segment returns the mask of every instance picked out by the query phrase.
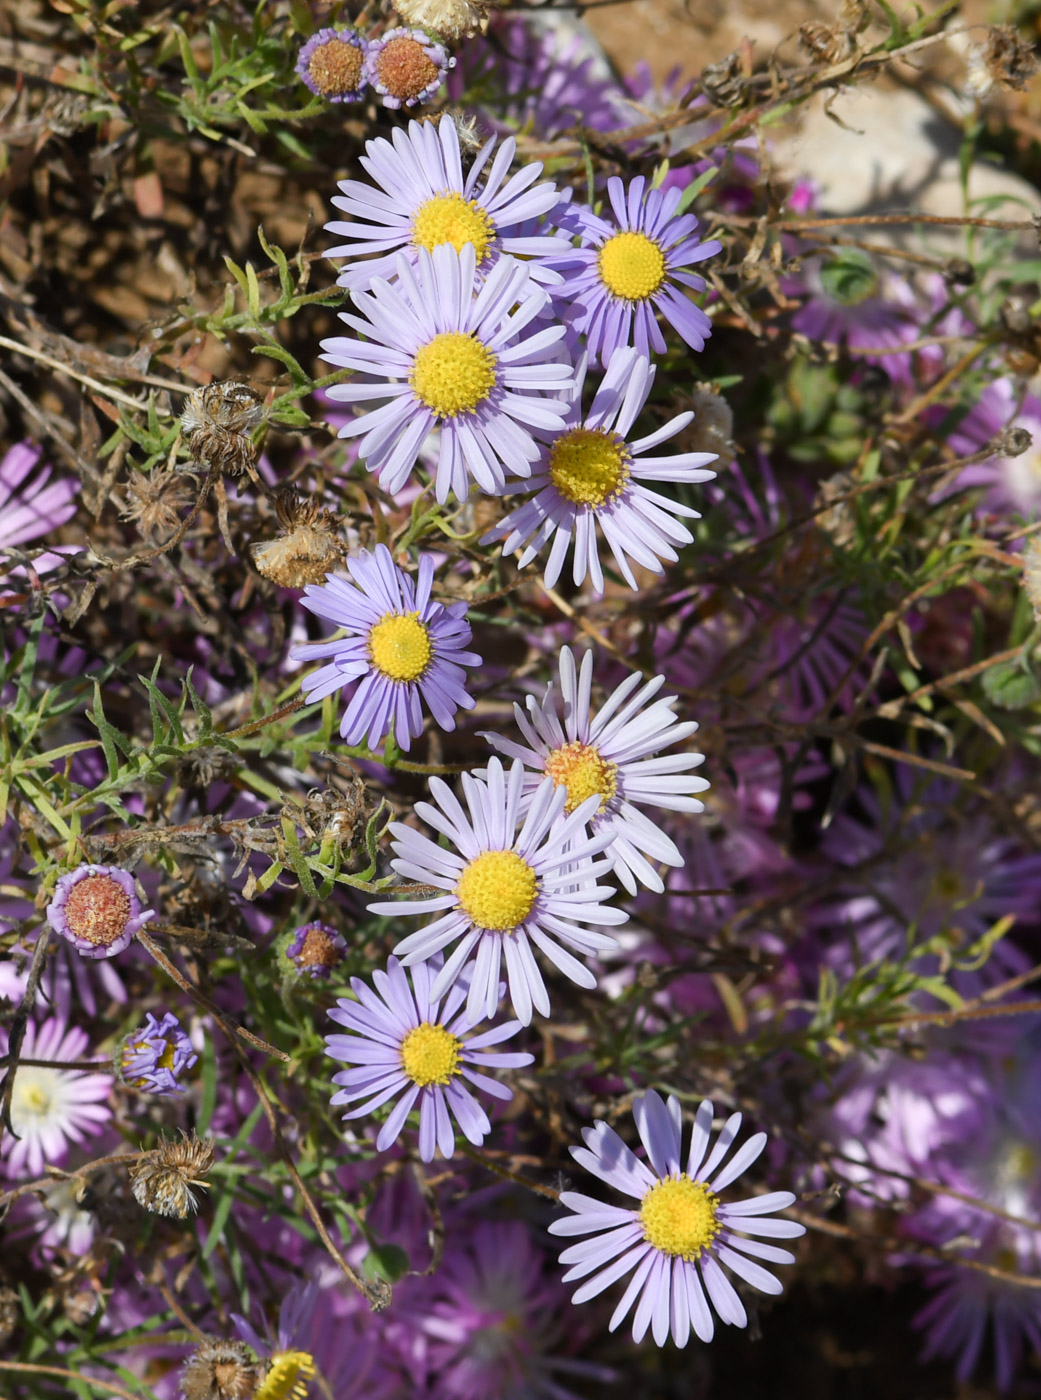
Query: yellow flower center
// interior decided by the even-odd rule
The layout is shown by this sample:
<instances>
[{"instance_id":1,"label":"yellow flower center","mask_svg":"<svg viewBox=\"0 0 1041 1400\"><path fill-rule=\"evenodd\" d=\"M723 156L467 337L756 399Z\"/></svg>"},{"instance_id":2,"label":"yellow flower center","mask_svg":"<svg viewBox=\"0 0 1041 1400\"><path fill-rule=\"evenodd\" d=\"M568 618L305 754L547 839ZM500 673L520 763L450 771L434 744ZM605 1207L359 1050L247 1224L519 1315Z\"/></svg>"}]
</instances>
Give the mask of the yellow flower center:
<instances>
[{"instance_id":1,"label":"yellow flower center","mask_svg":"<svg viewBox=\"0 0 1041 1400\"><path fill-rule=\"evenodd\" d=\"M23 1113L29 1116L45 1117L49 1114L52 1104L52 1096L47 1086L39 1080L30 1078L28 1071L23 1069L16 1078L13 1096L13 1115L16 1120Z\"/></svg>"},{"instance_id":2,"label":"yellow flower center","mask_svg":"<svg viewBox=\"0 0 1041 1400\"><path fill-rule=\"evenodd\" d=\"M428 630L419 619L417 612L405 614L388 613L370 630L368 641L369 654L374 665L383 675L396 682L412 682L424 675L432 656L432 647Z\"/></svg>"},{"instance_id":3,"label":"yellow flower center","mask_svg":"<svg viewBox=\"0 0 1041 1400\"><path fill-rule=\"evenodd\" d=\"M307 1352L294 1350L274 1354L270 1367L254 1394L254 1400L306 1400L309 1388L308 1383L316 1374L316 1366L313 1357Z\"/></svg>"},{"instance_id":4,"label":"yellow flower center","mask_svg":"<svg viewBox=\"0 0 1041 1400\"><path fill-rule=\"evenodd\" d=\"M601 280L608 291L618 298L634 301L645 300L654 294L665 280L666 270L665 256L659 245L645 234L637 232L620 232L609 239L600 249L598 262Z\"/></svg>"},{"instance_id":5,"label":"yellow flower center","mask_svg":"<svg viewBox=\"0 0 1041 1400\"><path fill-rule=\"evenodd\" d=\"M646 1240L662 1253L681 1257L689 1262L696 1261L719 1232L720 1228L716 1213L719 1201L704 1183L691 1180L685 1173L678 1177L657 1182L644 1196L640 1212L640 1219Z\"/></svg>"},{"instance_id":6,"label":"yellow flower center","mask_svg":"<svg viewBox=\"0 0 1041 1400\"><path fill-rule=\"evenodd\" d=\"M478 266L484 261L495 235L495 226L487 212L475 200L467 200L458 192L448 192L430 198L417 209L412 222L412 244L432 252L437 247L450 243L459 253L467 243L474 245Z\"/></svg>"},{"instance_id":7,"label":"yellow flower center","mask_svg":"<svg viewBox=\"0 0 1041 1400\"><path fill-rule=\"evenodd\" d=\"M487 851L472 860L463 871L455 891L461 907L477 928L502 931L515 929L528 917L537 899L538 885L534 870L522 857L512 851Z\"/></svg>"},{"instance_id":8,"label":"yellow flower center","mask_svg":"<svg viewBox=\"0 0 1041 1400\"><path fill-rule=\"evenodd\" d=\"M599 508L619 494L629 477L629 457L623 441L615 434L587 428L576 428L563 433L552 446L549 456L549 475L554 486L563 497L575 504Z\"/></svg>"},{"instance_id":9,"label":"yellow flower center","mask_svg":"<svg viewBox=\"0 0 1041 1400\"><path fill-rule=\"evenodd\" d=\"M575 741L551 751L545 758L545 770L557 786L565 786L567 794L564 810L566 814L572 813L585 801L597 794L601 799L599 811L604 811L617 789L617 765L602 758L596 747Z\"/></svg>"},{"instance_id":10,"label":"yellow flower center","mask_svg":"<svg viewBox=\"0 0 1041 1400\"><path fill-rule=\"evenodd\" d=\"M442 332L416 352L410 382L416 396L440 417L449 418L474 411L490 394L496 383L496 356L475 336L459 332Z\"/></svg>"},{"instance_id":11,"label":"yellow flower center","mask_svg":"<svg viewBox=\"0 0 1041 1400\"><path fill-rule=\"evenodd\" d=\"M414 1083L422 1087L432 1084L447 1085L458 1072L461 1041L442 1026L425 1022L408 1032L401 1043L401 1057L404 1070Z\"/></svg>"}]
</instances>

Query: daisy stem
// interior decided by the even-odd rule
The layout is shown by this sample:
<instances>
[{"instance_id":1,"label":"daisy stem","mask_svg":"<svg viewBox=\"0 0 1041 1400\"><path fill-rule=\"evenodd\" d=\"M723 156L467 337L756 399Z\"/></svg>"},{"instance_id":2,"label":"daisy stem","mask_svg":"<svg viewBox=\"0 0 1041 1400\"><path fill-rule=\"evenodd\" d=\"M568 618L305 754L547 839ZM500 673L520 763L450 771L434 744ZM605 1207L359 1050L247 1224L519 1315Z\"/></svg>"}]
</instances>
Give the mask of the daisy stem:
<instances>
[{"instance_id":1,"label":"daisy stem","mask_svg":"<svg viewBox=\"0 0 1041 1400\"><path fill-rule=\"evenodd\" d=\"M462 1152L472 1160L497 1175L549 1199L559 1201L560 1193L555 1189L538 1182L533 1179L514 1172L494 1161L491 1157L467 1144L458 1144Z\"/></svg>"}]
</instances>

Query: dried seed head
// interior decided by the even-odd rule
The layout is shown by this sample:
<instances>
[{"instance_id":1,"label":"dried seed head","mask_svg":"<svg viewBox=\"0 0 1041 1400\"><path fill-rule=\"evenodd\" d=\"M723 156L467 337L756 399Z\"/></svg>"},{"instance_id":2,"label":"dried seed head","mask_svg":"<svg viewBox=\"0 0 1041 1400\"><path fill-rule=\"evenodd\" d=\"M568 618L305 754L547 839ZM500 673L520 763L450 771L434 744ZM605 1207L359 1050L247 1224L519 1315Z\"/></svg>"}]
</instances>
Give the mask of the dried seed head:
<instances>
[{"instance_id":1,"label":"dried seed head","mask_svg":"<svg viewBox=\"0 0 1041 1400\"><path fill-rule=\"evenodd\" d=\"M844 27L832 27L816 21L808 21L800 25L798 33L799 44L813 59L826 64L833 64L841 62L853 53L855 46L853 37Z\"/></svg>"},{"instance_id":2,"label":"dried seed head","mask_svg":"<svg viewBox=\"0 0 1041 1400\"><path fill-rule=\"evenodd\" d=\"M250 1400L255 1394L261 1370L253 1361L249 1349L243 1341L205 1340L191 1356L181 1372L181 1389L184 1400Z\"/></svg>"},{"instance_id":3,"label":"dried seed head","mask_svg":"<svg viewBox=\"0 0 1041 1400\"><path fill-rule=\"evenodd\" d=\"M746 87L741 51L734 51L716 63L707 65L700 74L700 85L706 96L717 105L726 107L739 105L743 100Z\"/></svg>"},{"instance_id":4,"label":"dried seed head","mask_svg":"<svg viewBox=\"0 0 1041 1400\"><path fill-rule=\"evenodd\" d=\"M189 505L192 495L191 487L181 474L169 468L147 473L135 471L126 483L129 502L121 517L136 522L141 533L146 539L162 542L175 532L180 522L181 512Z\"/></svg>"},{"instance_id":5,"label":"dried seed head","mask_svg":"<svg viewBox=\"0 0 1041 1400\"><path fill-rule=\"evenodd\" d=\"M342 520L332 512L322 509L316 501L289 491L281 494L276 504L276 513L283 532L276 539L256 542L249 547L258 572L279 586L298 588L321 581L346 557L347 547L340 533Z\"/></svg>"},{"instance_id":6,"label":"dried seed head","mask_svg":"<svg viewBox=\"0 0 1041 1400\"><path fill-rule=\"evenodd\" d=\"M444 38L454 42L470 37L486 29L491 11L494 7L493 0L394 0L394 9L406 24L433 31Z\"/></svg>"},{"instance_id":7,"label":"dried seed head","mask_svg":"<svg viewBox=\"0 0 1041 1400\"><path fill-rule=\"evenodd\" d=\"M129 1170L134 1197L142 1207L156 1214L183 1219L197 1210L198 1203L192 1187L208 1188L206 1177L214 1162L214 1144L211 1138L199 1139L195 1133L186 1134L182 1131L179 1141L161 1138L159 1147L143 1155Z\"/></svg>"},{"instance_id":8,"label":"dried seed head","mask_svg":"<svg viewBox=\"0 0 1041 1400\"><path fill-rule=\"evenodd\" d=\"M1038 62L1031 44L1021 36L1015 28L1009 25L1000 25L990 29L983 45L971 45L966 56L968 72L967 86L979 98L986 96L995 85L1005 89L1022 90L1028 86L1038 68Z\"/></svg>"},{"instance_id":9,"label":"dried seed head","mask_svg":"<svg viewBox=\"0 0 1041 1400\"><path fill-rule=\"evenodd\" d=\"M216 465L222 471L238 474L254 469L257 453L256 448L248 434L264 420L267 410L262 398L248 386L233 381L215 382L194 391L187 399L181 415L181 426L194 464L208 468Z\"/></svg>"},{"instance_id":10,"label":"dried seed head","mask_svg":"<svg viewBox=\"0 0 1041 1400\"><path fill-rule=\"evenodd\" d=\"M694 420L683 432L683 451L688 452L713 452L723 461L731 460L736 452L732 438L734 423L733 412L725 397L711 384L696 384L684 406L695 413Z\"/></svg>"}]
</instances>

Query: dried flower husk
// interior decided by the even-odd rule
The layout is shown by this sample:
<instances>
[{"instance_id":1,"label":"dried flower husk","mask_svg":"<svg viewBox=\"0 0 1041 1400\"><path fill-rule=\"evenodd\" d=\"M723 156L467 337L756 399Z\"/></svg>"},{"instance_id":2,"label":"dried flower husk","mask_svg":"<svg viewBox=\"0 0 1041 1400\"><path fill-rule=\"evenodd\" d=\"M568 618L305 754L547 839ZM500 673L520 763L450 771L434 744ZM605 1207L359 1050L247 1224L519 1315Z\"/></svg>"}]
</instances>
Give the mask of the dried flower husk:
<instances>
[{"instance_id":1,"label":"dried flower husk","mask_svg":"<svg viewBox=\"0 0 1041 1400\"><path fill-rule=\"evenodd\" d=\"M276 501L276 514L283 531L276 539L256 542L249 546L254 565L263 576L281 587L298 588L321 582L346 556L347 546L340 532L342 520L332 512L323 508L315 501L294 492L284 492Z\"/></svg>"},{"instance_id":2,"label":"dried flower husk","mask_svg":"<svg viewBox=\"0 0 1041 1400\"><path fill-rule=\"evenodd\" d=\"M193 1130L190 1134L183 1132L178 1140L162 1138L157 1148L144 1154L129 1168L133 1193L138 1203L153 1213L183 1220L198 1209L198 1202L192 1187L208 1189L207 1175L212 1168L215 1155L213 1138L200 1139Z\"/></svg>"},{"instance_id":3,"label":"dried flower husk","mask_svg":"<svg viewBox=\"0 0 1041 1400\"><path fill-rule=\"evenodd\" d=\"M234 381L213 382L194 391L185 402L181 417L181 424L193 462L207 468L216 467L233 475L254 471L258 451L249 434L266 416L267 410L261 396L248 386Z\"/></svg>"}]
</instances>

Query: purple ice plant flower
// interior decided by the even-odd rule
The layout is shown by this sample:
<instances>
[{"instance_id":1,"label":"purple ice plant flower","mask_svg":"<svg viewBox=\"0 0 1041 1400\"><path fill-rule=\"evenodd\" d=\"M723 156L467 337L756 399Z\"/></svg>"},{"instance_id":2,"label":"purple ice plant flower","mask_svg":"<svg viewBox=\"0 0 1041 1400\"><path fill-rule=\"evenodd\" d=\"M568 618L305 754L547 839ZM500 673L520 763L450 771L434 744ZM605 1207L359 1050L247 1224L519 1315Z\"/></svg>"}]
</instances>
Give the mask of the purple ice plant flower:
<instances>
[{"instance_id":1,"label":"purple ice plant flower","mask_svg":"<svg viewBox=\"0 0 1041 1400\"><path fill-rule=\"evenodd\" d=\"M312 921L296 929L285 946L285 956L301 976L322 980L328 979L333 971L342 961L347 948L346 942L336 929L319 921Z\"/></svg>"},{"instance_id":2,"label":"purple ice plant flower","mask_svg":"<svg viewBox=\"0 0 1041 1400\"><path fill-rule=\"evenodd\" d=\"M1011 457L996 456L958 471L953 484L955 489L982 488L981 510L1003 515L1014 513L1033 520L1041 511L1041 398L1034 394L1018 392L1012 379L1002 377L991 382L982 389L975 404L947 436L948 447L959 456L973 455L1005 428L1023 428L1030 434L1032 442L1022 454Z\"/></svg>"},{"instance_id":3,"label":"purple ice plant flower","mask_svg":"<svg viewBox=\"0 0 1041 1400\"><path fill-rule=\"evenodd\" d=\"M52 929L68 941L81 956L92 959L109 958L122 953L145 924L157 917L152 909L142 909L133 876L127 871L114 866L86 864L59 877L53 897L47 908L47 917Z\"/></svg>"},{"instance_id":4,"label":"purple ice plant flower","mask_svg":"<svg viewBox=\"0 0 1041 1400\"><path fill-rule=\"evenodd\" d=\"M445 604L431 600L434 566L429 554L421 556L416 582L395 564L387 545L378 544L373 553L362 550L345 564L351 582L329 574L327 584L307 586L301 601L305 608L348 632L346 637L298 646L291 653L293 661L328 660L326 664L303 679L302 689L312 704L343 688L354 688L340 724L340 736L349 744L359 744L364 737L371 750L393 729L395 740L406 752L423 731L422 705L426 706L441 729L454 730L458 709L472 709L475 702L465 689L465 668L481 665L481 657L465 649L472 639L464 602Z\"/></svg>"},{"instance_id":5,"label":"purple ice plant flower","mask_svg":"<svg viewBox=\"0 0 1041 1400\"><path fill-rule=\"evenodd\" d=\"M517 1068L533 1063L534 1056L526 1052L489 1051L518 1032L521 1023L511 1020L477 1034L464 1006L468 988L458 981L449 989L443 1004L430 990L441 965L440 955L412 968L408 977L398 958L390 957L385 972L373 972L374 992L361 978L350 979L356 1001L341 998L329 1016L353 1034L326 1036L327 1055L356 1067L336 1073L332 1082L342 1086L331 1100L333 1106L367 1100L344 1115L345 1121L367 1115L392 1099L398 1098L377 1139L377 1150L384 1151L397 1140L413 1107L419 1111L419 1150L422 1161L430 1162L437 1147L447 1161L455 1152L453 1117L469 1143L479 1147L491 1129L490 1120L464 1081L502 1101L511 1100L512 1091L483 1072L491 1068Z\"/></svg>"},{"instance_id":6,"label":"purple ice plant flower","mask_svg":"<svg viewBox=\"0 0 1041 1400\"><path fill-rule=\"evenodd\" d=\"M616 1379L609 1370L558 1354L574 1334L565 1325L566 1297L557 1278L547 1271L544 1253L534 1242L531 1229L519 1221L480 1221L448 1234L449 1243L436 1274L410 1291L405 1306L428 1341L430 1388L423 1393L438 1400L578 1400L562 1383L569 1378L603 1382Z\"/></svg>"},{"instance_id":7,"label":"purple ice plant flower","mask_svg":"<svg viewBox=\"0 0 1041 1400\"><path fill-rule=\"evenodd\" d=\"M723 1323L746 1327L747 1313L722 1264L747 1284L773 1296L782 1293L782 1285L758 1260L774 1264L795 1262L791 1252L746 1236L788 1240L802 1235L805 1227L793 1221L763 1218L794 1203L791 1192L772 1192L725 1205L716 1194L737 1179L761 1155L767 1140L765 1132L754 1135L723 1165L740 1127L742 1115L735 1112L726 1121L713 1148L709 1151L714 1109L707 1100L697 1110L685 1167L682 1154L682 1114L678 1099L650 1091L634 1100L634 1119L649 1162L638 1159L612 1127L601 1120L582 1132L586 1146L569 1149L577 1162L606 1183L640 1203L637 1209L612 1206L573 1191L562 1192L560 1200L573 1214L550 1224L551 1234L593 1236L562 1251L561 1262L570 1266L563 1281L587 1279L572 1296L575 1304L591 1300L624 1275L634 1274L608 1326L614 1332L639 1298L633 1322L633 1339L639 1343L650 1327L655 1343L663 1346L671 1332L676 1346L684 1347L692 1329L704 1343L713 1340L713 1307Z\"/></svg>"},{"instance_id":8,"label":"purple ice plant flower","mask_svg":"<svg viewBox=\"0 0 1041 1400\"><path fill-rule=\"evenodd\" d=\"M595 794L601 802L590 824L591 831L609 830L613 837L605 853L613 862L614 873L632 895L640 884L660 893L665 885L651 861L680 867L684 860L674 841L638 808L648 806L698 814L705 805L692 794L707 789L708 781L691 773L705 758L698 752L655 757L664 748L689 738L698 728L696 721L680 722L672 710L676 696L655 697L666 681L661 675L642 685L640 673L634 673L613 691L594 718L592 711L593 652L585 651L578 669L571 648L563 647L559 663L559 698L551 682L540 703L529 695L526 711L515 703L514 714L525 745L486 731L483 736L498 752L521 761L529 771L525 792L532 793L546 775L567 791L564 813L569 814Z\"/></svg>"},{"instance_id":9,"label":"purple ice plant flower","mask_svg":"<svg viewBox=\"0 0 1041 1400\"><path fill-rule=\"evenodd\" d=\"M504 490L506 471L526 478L540 453L530 429L553 432L561 427L567 406L556 397L573 387L573 369L559 357L564 326L536 322L546 304L545 293L531 283L531 263L501 255L482 279L478 278L475 246L466 241L458 252L452 243L415 250L415 265L402 253L396 255L394 284L376 277L369 292L351 292L358 316L340 312L340 319L367 339L336 337L322 342L324 357L332 364L358 371L352 381L329 388L330 398L351 403L384 399L382 407L365 412L339 429L339 437L360 437L359 454L392 495L405 484L431 431L441 430L434 491L440 504L453 492L461 501L468 495L471 479L490 494Z\"/></svg>"},{"instance_id":10,"label":"purple ice plant flower","mask_svg":"<svg viewBox=\"0 0 1041 1400\"><path fill-rule=\"evenodd\" d=\"M51 1017L39 1026L29 1020L20 1050L20 1059L49 1061L48 1065L19 1063L15 1076L10 1111L12 1132L4 1135L0 1150L7 1176L40 1176L48 1164L57 1165L65 1158L71 1145L98 1134L113 1115L108 1101L113 1082L110 1074L60 1068L62 1063L83 1060L89 1043L86 1033L78 1027L69 1027L60 1017ZM6 1055L11 1044L7 1032L0 1028L0 1054Z\"/></svg>"},{"instance_id":11,"label":"purple ice plant flower","mask_svg":"<svg viewBox=\"0 0 1041 1400\"><path fill-rule=\"evenodd\" d=\"M701 350L712 330L710 318L688 297L686 290L704 291L704 279L686 269L722 251L716 239L702 244L696 232L697 216L677 213L682 191L648 189L645 177L639 175L626 186L618 176L609 178L607 189L614 222L585 208L573 208L573 222L581 237L581 247L566 254L565 285L553 294L566 309L573 330L586 338L590 359L607 365L617 348L634 344L644 357L665 352L666 344L655 318L658 310L690 348Z\"/></svg>"},{"instance_id":12,"label":"purple ice plant flower","mask_svg":"<svg viewBox=\"0 0 1041 1400\"><path fill-rule=\"evenodd\" d=\"M577 586L588 576L598 594L605 589L597 536L598 525L619 570L632 589L640 587L629 561L662 575L663 561L676 562L676 546L692 542L691 532L675 517L700 518L699 512L642 484L649 481L691 485L711 480L716 474L705 467L718 458L713 453L680 453L669 456L644 456L687 427L695 415L683 412L649 434L629 441L629 434L652 389L656 370L645 355L629 347L615 351L585 416L581 404L586 365L584 357L578 366L574 388L568 392L567 417L558 432L538 434L544 441L540 459L530 478L507 486L503 494L534 493L482 538L482 544L502 539L504 555L519 553L518 566L525 567L552 541L545 567L545 585L554 587L562 571L569 548L574 544L572 575Z\"/></svg>"},{"instance_id":13,"label":"purple ice plant flower","mask_svg":"<svg viewBox=\"0 0 1041 1400\"><path fill-rule=\"evenodd\" d=\"M916 295L905 280L890 274L883 277L870 256L856 249L844 249L838 254L825 259L808 256L803 265L801 280L785 283L788 294L809 293L792 320L793 329L811 340L856 351L858 359L881 366L892 378L907 380L911 377L912 353L902 348L919 337Z\"/></svg>"},{"instance_id":14,"label":"purple ice plant flower","mask_svg":"<svg viewBox=\"0 0 1041 1400\"><path fill-rule=\"evenodd\" d=\"M33 476L41 457L41 450L26 441L12 447L0 461L0 550L25 546L57 529L75 514L79 483L71 478L51 479L52 467L45 465ZM37 575L53 569L62 562L63 550L38 555L32 562Z\"/></svg>"},{"instance_id":15,"label":"purple ice plant flower","mask_svg":"<svg viewBox=\"0 0 1041 1400\"><path fill-rule=\"evenodd\" d=\"M497 137L483 144L465 173L455 123L444 117L437 126L411 121L407 129L395 128L390 141L381 137L368 141L360 162L378 187L344 179L331 202L354 221L332 221L325 228L348 241L329 250L327 256L353 259L337 280L345 287L367 289L375 277L394 279L399 253L417 263L420 248L432 254L440 247L451 247L458 253L472 245L478 275L483 278L502 253L532 260L528 268L534 281L560 282L561 277L540 260L568 249L567 241L558 234L530 234L519 227L552 211L562 199L554 183L538 182L542 164L528 164L507 179L517 149L513 137L503 140L493 161Z\"/></svg>"},{"instance_id":16,"label":"purple ice plant flower","mask_svg":"<svg viewBox=\"0 0 1041 1400\"><path fill-rule=\"evenodd\" d=\"M410 108L427 101L435 95L456 62L444 47L419 29L397 27L368 42L364 69L365 77L386 108L398 111L402 106Z\"/></svg>"},{"instance_id":17,"label":"purple ice plant flower","mask_svg":"<svg viewBox=\"0 0 1041 1400\"><path fill-rule=\"evenodd\" d=\"M402 823L391 823L396 873L446 892L431 898L370 904L369 911L396 918L403 915L437 913L435 920L396 945L406 966L426 961L452 943L458 944L435 978L431 995L440 998L456 981L474 956L467 1006L472 1021L494 1014L500 997L500 966L505 957L509 992L516 1015L523 1024L531 1024L533 1009L549 1015L549 997L534 954L536 949L573 982L590 990L597 978L569 950L588 956L616 947L616 940L594 926L623 924L628 914L602 903L614 890L594 882L613 862L592 860L612 842L610 830L590 836L583 830L599 808L600 797L592 796L565 816L566 789L547 777L534 792L521 825L525 770L519 761L506 773L498 758L490 759L484 780L465 773L461 781L469 815L444 781L432 777L429 787L436 804L417 802L414 812L451 842L446 849Z\"/></svg>"},{"instance_id":18,"label":"purple ice plant flower","mask_svg":"<svg viewBox=\"0 0 1041 1400\"><path fill-rule=\"evenodd\" d=\"M296 72L311 92L334 104L360 100L368 84L364 69L367 43L358 32L350 28L321 28L301 48L295 67Z\"/></svg>"},{"instance_id":19,"label":"purple ice plant flower","mask_svg":"<svg viewBox=\"0 0 1041 1400\"><path fill-rule=\"evenodd\" d=\"M144 1024L125 1038L120 1055L119 1067L124 1080L130 1087L161 1095L172 1095L184 1092L179 1078L194 1066L199 1058L190 1039L173 1013L165 1012L160 1020L148 1012Z\"/></svg>"}]
</instances>

